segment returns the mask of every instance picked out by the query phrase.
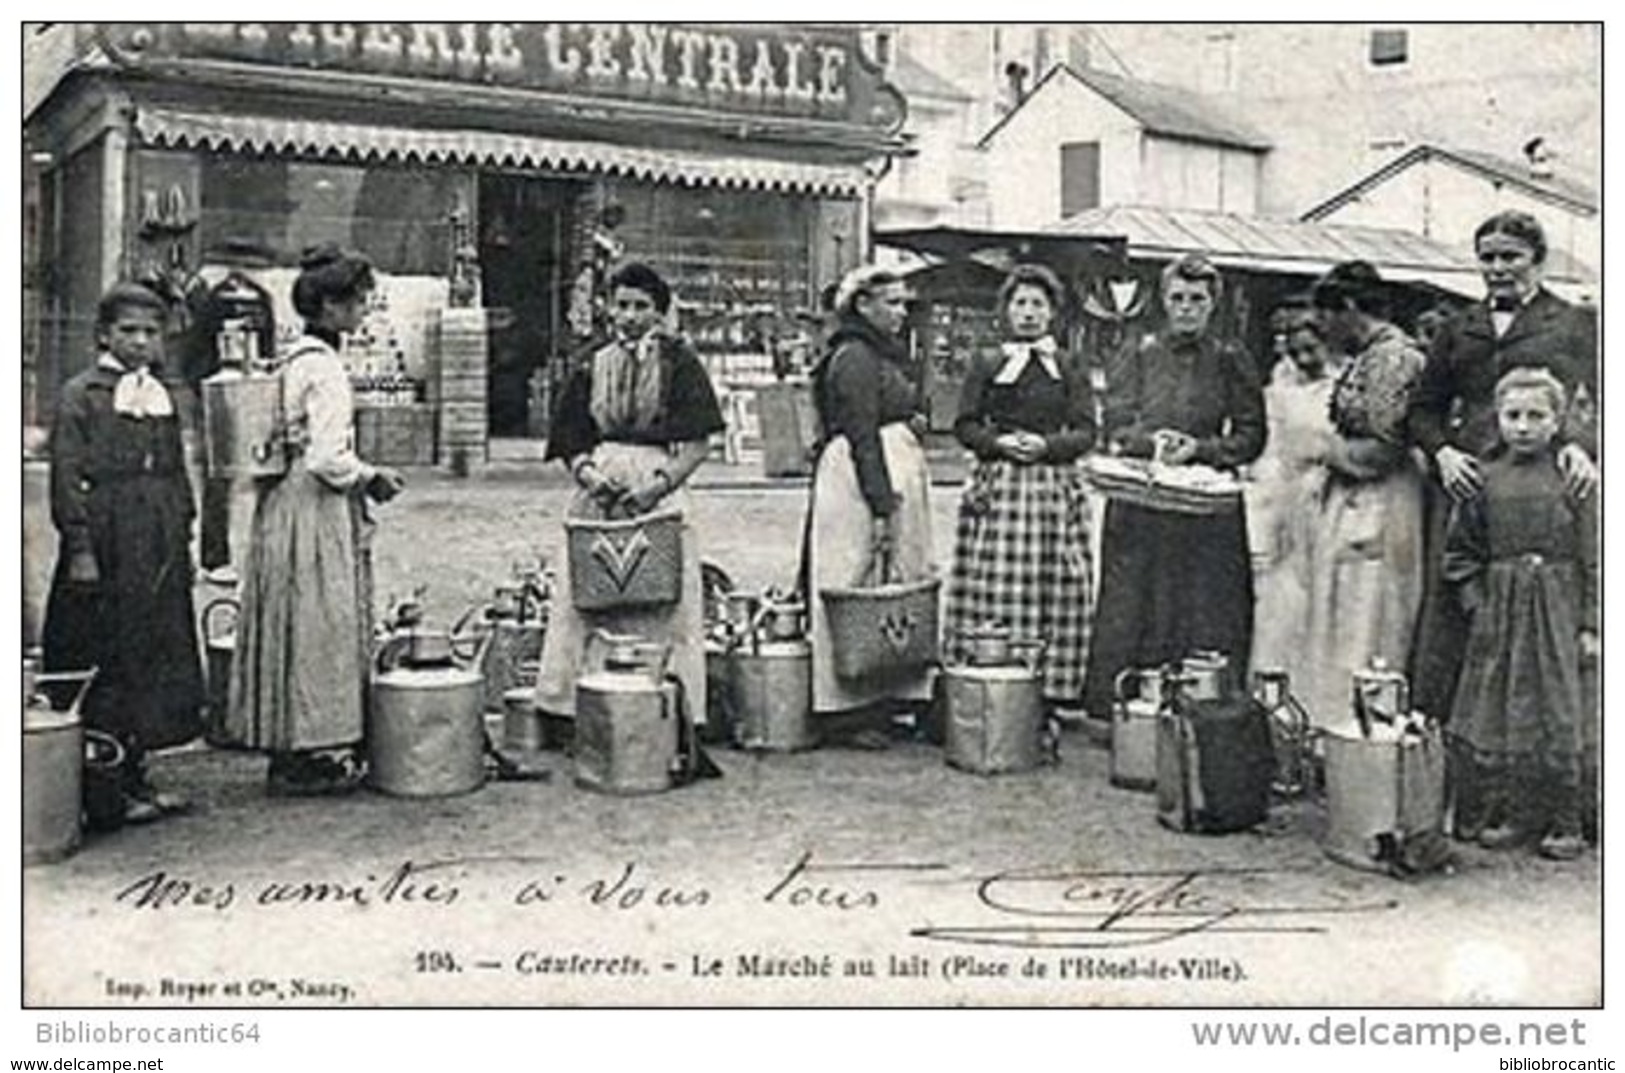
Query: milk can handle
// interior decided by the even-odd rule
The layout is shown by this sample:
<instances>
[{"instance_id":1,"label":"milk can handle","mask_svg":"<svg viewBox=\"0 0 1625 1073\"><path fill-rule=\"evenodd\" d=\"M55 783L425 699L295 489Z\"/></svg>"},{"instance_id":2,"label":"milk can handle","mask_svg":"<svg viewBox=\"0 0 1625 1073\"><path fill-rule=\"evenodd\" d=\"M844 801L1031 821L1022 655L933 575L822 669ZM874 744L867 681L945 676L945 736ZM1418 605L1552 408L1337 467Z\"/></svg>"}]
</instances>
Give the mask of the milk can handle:
<instances>
[{"instance_id":1,"label":"milk can handle","mask_svg":"<svg viewBox=\"0 0 1625 1073\"><path fill-rule=\"evenodd\" d=\"M1137 668L1125 668L1117 674L1114 680L1113 689L1114 696L1122 702L1130 699L1125 695L1123 687L1126 680L1131 678L1142 682L1145 672ZM1137 690L1135 696L1139 695Z\"/></svg>"},{"instance_id":2,"label":"milk can handle","mask_svg":"<svg viewBox=\"0 0 1625 1073\"><path fill-rule=\"evenodd\" d=\"M201 615L205 640L212 643L236 626L240 612L240 602L233 596L220 596L206 604ZM218 618L214 613L220 610L229 610L230 614L226 630L218 632L213 628Z\"/></svg>"},{"instance_id":3,"label":"milk can handle","mask_svg":"<svg viewBox=\"0 0 1625 1073\"><path fill-rule=\"evenodd\" d=\"M1030 638L1028 639L1011 639L1010 644L1011 651L1019 656L1024 664L1029 670L1037 671L1041 665L1044 654L1048 647L1048 642L1042 638Z\"/></svg>"},{"instance_id":4,"label":"milk can handle","mask_svg":"<svg viewBox=\"0 0 1625 1073\"><path fill-rule=\"evenodd\" d=\"M409 647L412 639L410 633L402 632L386 638L378 648L374 658L374 668L376 673L381 675L392 670L398 665L401 654Z\"/></svg>"},{"instance_id":5,"label":"milk can handle","mask_svg":"<svg viewBox=\"0 0 1625 1073\"><path fill-rule=\"evenodd\" d=\"M51 672L37 674L34 678L35 685L58 683L79 683L79 687L75 694L72 702L67 710L71 713L77 714L84 699L99 672L99 667L92 667L83 671Z\"/></svg>"}]
</instances>

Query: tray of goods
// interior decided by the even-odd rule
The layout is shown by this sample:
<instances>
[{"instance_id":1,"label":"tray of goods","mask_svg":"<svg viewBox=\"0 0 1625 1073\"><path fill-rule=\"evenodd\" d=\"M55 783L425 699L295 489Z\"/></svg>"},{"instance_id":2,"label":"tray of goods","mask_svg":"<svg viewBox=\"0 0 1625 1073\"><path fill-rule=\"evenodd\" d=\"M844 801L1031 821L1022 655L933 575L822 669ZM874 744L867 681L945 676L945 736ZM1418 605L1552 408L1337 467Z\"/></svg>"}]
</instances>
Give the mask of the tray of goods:
<instances>
[{"instance_id":1,"label":"tray of goods","mask_svg":"<svg viewBox=\"0 0 1625 1073\"><path fill-rule=\"evenodd\" d=\"M1189 514L1213 514L1240 508L1243 486L1233 474L1204 465L1171 465L1140 459L1102 456L1086 460L1085 467L1092 485L1109 496L1150 509Z\"/></svg>"}]
</instances>

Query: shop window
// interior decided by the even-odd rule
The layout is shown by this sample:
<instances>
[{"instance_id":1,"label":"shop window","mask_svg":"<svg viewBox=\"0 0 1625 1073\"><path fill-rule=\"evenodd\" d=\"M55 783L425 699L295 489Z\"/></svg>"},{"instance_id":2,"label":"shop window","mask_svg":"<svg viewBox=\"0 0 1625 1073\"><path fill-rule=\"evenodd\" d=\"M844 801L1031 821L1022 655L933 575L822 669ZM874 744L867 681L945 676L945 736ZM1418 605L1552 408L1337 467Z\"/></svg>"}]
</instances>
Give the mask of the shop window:
<instances>
[{"instance_id":1,"label":"shop window","mask_svg":"<svg viewBox=\"0 0 1625 1073\"><path fill-rule=\"evenodd\" d=\"M1408 31L1404 29L1375 29L1370 32L1369 49L1370 63L1374 66L1394 66L1406 64L1409 58L1408 51Z\"/></svg>"},{"instance_id":2,"label":"shop window","mask_svg":"<svg viewBox=\"0 0 1625 1073\"><path fill-rule=\"evenodd\" d=\"M304 248L330 242L365 253L385 274L444 276L450 265L449 219L459 178L455 172L218 157L205 158L202 171L201 237L206 260L211 250L246 245L260 248L280 264L295 264Z\"/></svg>"},{"instance_id":3,"label":"shop window","mask_svg":"<svg viewBox=\"0 0 1625 1073\"><path fill-rule=\"evenodd\" d=\"M1100 146L1098 142L1066 143L1061 146L1061 216L1065 218L1079 212L1100 207Z\"/></svg>"}]
</instances>

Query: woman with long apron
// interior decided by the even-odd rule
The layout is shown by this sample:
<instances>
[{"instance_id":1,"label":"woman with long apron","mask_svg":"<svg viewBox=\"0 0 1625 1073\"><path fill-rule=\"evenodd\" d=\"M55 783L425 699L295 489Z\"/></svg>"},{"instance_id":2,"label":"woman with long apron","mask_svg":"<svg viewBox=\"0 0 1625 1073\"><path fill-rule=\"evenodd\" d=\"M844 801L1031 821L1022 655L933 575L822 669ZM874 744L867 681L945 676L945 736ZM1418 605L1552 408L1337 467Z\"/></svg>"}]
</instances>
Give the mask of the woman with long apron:
<instances>
[{"instance_id":1,"label":"woman with long apron","mask_svg":"<svg viewBox=\"0 0 1625 1073\"><path fill-rule=\"evenodd\" d=\"M865 679L839 676L822 590L875 584L879 564L890 563L892 581L922 580L934 573L926 456L910 420L918 417L917 389L906 371L908 358L898 337L907 316L908 291L899 276L873 265L850 271L838 287L834 305L839 323L814 374L814 399L826 435L813 478L804 566L811 628L813 709L825 741L861 748L885 748L893 716L929 702L932 685L929 669Z\"/></svg>"},{"instance_id":2,"label":"woman with long apron","mask_svg":"<svg viewBox=\"0 0 1625 1073\"><path fill-rule=\"evenodd\" d=\"M241 606L226 725L227 737L271 754L267 785L272 794L299 796L344 793L358 786L363 772L358 750L363 740L372 640L371 524L365 502L393 500L405 484L399 472L362 461L353 448L354 405L349 376L339 355L340 336L360 326L374 278L369 262L361 256L326 247L306 252L293 288L293 306L305 320L305 333L285 356L281 372L290 454L286 473L259 483L251 543L244 565Z\"/></svg>"},{"instance_id":3,"label":"woman with long apron","mask_svg":"<svg viewBox=\"0 0 1625 1073\"><path fill-rule=\"evenodd\" d=\"M578 487L568 509L570 517L599 520L632 518L674 508L681 512L682 572L680 598L673 604L587 611L572 603L568 556L564 560L563 599L555 603L545 637L536 692L537 708L546 715L573 721L576 714L575 684L584 672L587 641L595 630L635 635L670 646L669 668L681 680L691 712L700 720L706 710L703 607L700 556L685 484L708 453L710 437L725 427L718 402L702 363L689 345L662 328L672 300L670 288L657 272L645 265L629 262L608 279L614 336L572 371L556 403L546 457L565 461Z\"/></svg>"}]
</instances>

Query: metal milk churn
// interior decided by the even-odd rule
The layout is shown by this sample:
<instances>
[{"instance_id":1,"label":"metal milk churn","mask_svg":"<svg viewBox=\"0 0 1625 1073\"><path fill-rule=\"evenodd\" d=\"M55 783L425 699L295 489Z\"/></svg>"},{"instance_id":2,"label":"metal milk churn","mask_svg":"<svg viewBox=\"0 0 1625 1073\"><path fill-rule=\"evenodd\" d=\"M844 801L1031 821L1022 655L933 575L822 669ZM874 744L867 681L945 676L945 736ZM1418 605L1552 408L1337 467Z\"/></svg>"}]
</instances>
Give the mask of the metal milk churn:
<instances>
[{"instance_id":1,"label":"metal milk churn","mask_svg":"<svg viewBox=\"0 0 1625 1073\"><path fill-rule=\"evenodd\" d=\"M485 703L487 710L503 710L505 693L519 685L520 667L526 663L540 658L548 612L549 587L540 575L523 577L515 584L496 586L492 600L485 610L485 627L487 631L481 667L485 676Z\"/></svg>"},{"instance_id":2,"label":"metal milk churn","mask_svg":"<svg viewBox=\"0 0 1625 1073\"><path fill-rule=\"evenodd\" d=\"M1307 791L1311 786L1313 766L1311 751L1312 724L1307 712L1291 692L1289 673L1283 670L1271 668L1257 670L1253 675L1252 695L1268 713L1271 739L1276 765L1272 788L1279 797L1296 797Z\"/></svg>"},{"instance_id":3,"label":"metal milk churn","mask_svg":"<svg viewBox=\"0 0 1625 1073\"><path fill-rule=\"evenodd\" d=\"M1043 760L1044 713L1039 668L1044 642L1013 639L1007 627L990 625L960 633L964 663L943 668L946 701L945 760L953 767L980 774L1014 773L1034 770Z\"/></svg>"},{"instance_id":4,"label":"metal milk churn","mask_svg":"<svg viewBox=\"0 0 1625 1073\"><path fill-rule=\"evenodd\" d=\"M1370 736L1373 727L1379 725L1394 726L1410 712L1408 683L1403 673L1389 669L1385 661L1379 657L1372 659L1368 668L1355 671L1352 676L1352 712L1354 720L1364 735Z\"/></svg>"},{"instance_id":5,"label":"metal milk churn","mask_svg":"<svg viewBox=\"0 0 1625 1073\"><path fill-rule=\"evenodd\" d=\"M370 785L382 792L396 796L419 797L448 796L470 792L482 786L485 778L484 676L460 661L448 632L413 627L387 638L378 650L372 684L372 705L367 733Z\"/></svg>"},{"instance_id":6,"label":"metal milk churn","mask_svg":"<svg viewBox=\"0 0 1625 1073\"><path fill-rule=\"evenodd\" d=\"M1437 858L1444 843L1446 750L1437 725L1411 716L1398 725L1376 724L1368 735L1357 726L1347 724L1322 731L1327 819L1322 849L1332 859L1355 868L1400 874L1438 866L1424 864L1429 847Z\"/></svg>"},{"instance_id":7,"label":"metal milk churn","mask_svg":"<svg viewBox=\"0 0 1625 1073\"><path fill-rule=\"evenodd\" d=\"M25 659L24 672L22 851L25 865L61 860L75 852L81 840L82 784L85 748L79 708L97 672L42 674ZM35 689L48 685L77 686L76 694L66 709L59 709Z\"/></svg>"},{"instance_id":8,"label":"metal milk churn","mask_svg":"<svg viewBox=\"0 0 1625 1073\"><path fill-rule=\"evenodd\" d=\"M240 332L246 340L240 344L222 340L223 366L218 372L204 379L200 385L203 409L205 457L208 476L228 478L276 476L287 472L283 387L281 374L262 360L246 360L257 347L257 338L244 321L239 327L221 333Z\"/></svg>"},{"instance_id":9,"label":"metal milk churn","mask_svg":"<svg viewBox=\"0 0 1625 1073\"><path fill-rule=\"evenodd\" d=\"M764 595L743 637L737 640L729 655L735 742L742 748L769 751L792 751L810 748L814 743L811 715L811 648L806 638L807 604L793 596L770 591Z\"/></svg>"},{"instance_id":10,"label":"metal milk churn","mask_svg":"<svg viewBox=\"0 0 1625 1073\"><path fill-rule=\"evenodd\" d=\"M240 604L234 596L221 596L206 604L200 616L206 656L205 669L207 712L205 739L210 745L226 748L240 747L243 743L231 737L227 731L227 712Z\"/></svg>"},{"instance_id":11,"label":"metal milk churn","mask_svg":"<svg viewBox=\"0 0 1625 1073\"><path fill-rule=\"evenodd\" d=\"M1115 698L1111 729L1110 782L1119 787L1141 790L1155 790L1157 783L1156 756L1159 717L1168 699L1167 668L1127 669L1118 675L1114 688Z\"/></svg>"},{"instance_id":12,"label":"metal milk churn","mask_svg":"<svg viewBox=\"0 0 1625 1073\"><path fill-rule=\"evenodd\" d=\"M627 795L659 792L672 788L678 763L679 719L676 686L665 678L670 647L638 637L599 630L590 635L586 655L587 672L577 681L574 751L577 784L594 791Z\"/></svg>"},{"instance_id":13,"label":"metal milk churn","mask_svg":"<svg viewBox=\"0 0 1625 1073\"><path fill-rule=\"evenodd\" d=\"M1180 670L1186 681L1183 686L1185 696L1193 700L1215 700L1222 699L1230 694L1231 690L1229 659L1224 653L1213 651L1199 651L1193 653L1182 661Z\"/></svg>"}]
</instances>

